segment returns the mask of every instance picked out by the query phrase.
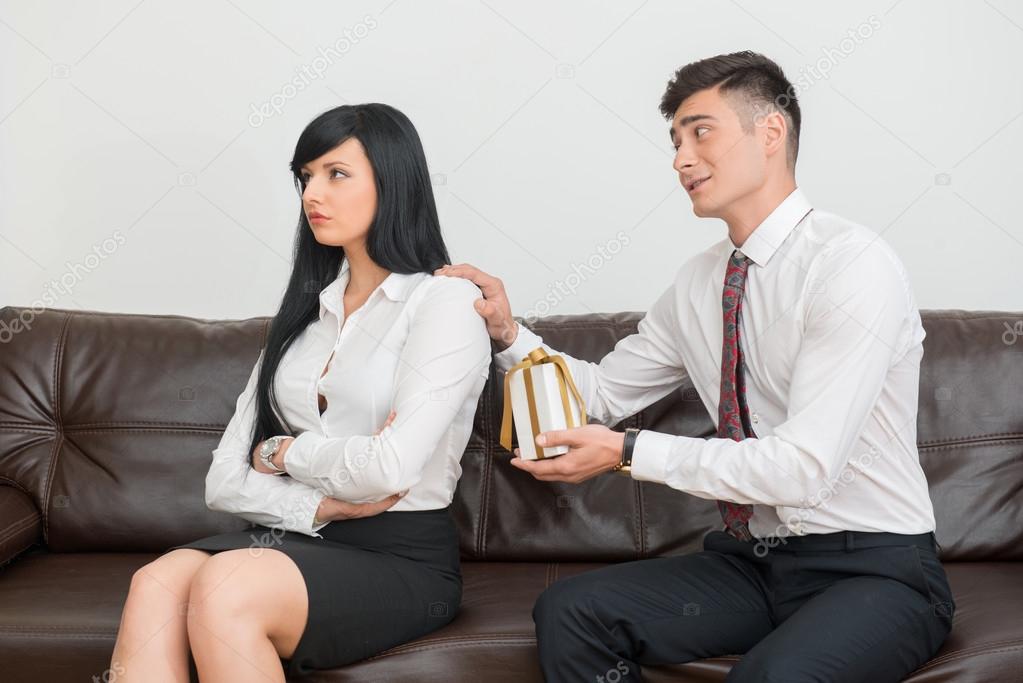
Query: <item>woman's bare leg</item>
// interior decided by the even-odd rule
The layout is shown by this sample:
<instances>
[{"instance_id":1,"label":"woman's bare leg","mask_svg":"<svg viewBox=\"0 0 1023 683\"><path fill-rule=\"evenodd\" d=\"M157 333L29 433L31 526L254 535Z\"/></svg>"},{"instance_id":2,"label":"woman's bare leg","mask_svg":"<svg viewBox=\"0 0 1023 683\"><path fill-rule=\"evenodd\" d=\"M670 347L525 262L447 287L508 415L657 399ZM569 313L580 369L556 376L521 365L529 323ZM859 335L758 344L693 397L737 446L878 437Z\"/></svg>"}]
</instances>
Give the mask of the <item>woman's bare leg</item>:
<instances>
[{"instance_id":1,"label":"woman's bare leg","mask_svg":"<svg viewBox=\"0 0 1023 683\"><path fill-rule=\"evenodd\" d=\"M260 548L224 551L210 558L192 580L187 613L187 631L190 645L202 683L215 683L244 680L284 683L285 677L280 658L290 659L305 629L308 612L308 597L304 579L295 563L284 553L275 549Z\"/></svg>"},{"instance_id":2,"label":"woman's bare leg","mask_svg":"<svg viewBox=\"0 0 1023 683\"><path fill-rule=\"evenodd\" d=\"M186 616L190 587L193 577L211 555L203 551L185 548L171 551L138 569L132 577L129 593L125 604L111 661L109 679L124 683L144 682L161 683L189 683L189 655Z\"/></svg>"}]
</instances>

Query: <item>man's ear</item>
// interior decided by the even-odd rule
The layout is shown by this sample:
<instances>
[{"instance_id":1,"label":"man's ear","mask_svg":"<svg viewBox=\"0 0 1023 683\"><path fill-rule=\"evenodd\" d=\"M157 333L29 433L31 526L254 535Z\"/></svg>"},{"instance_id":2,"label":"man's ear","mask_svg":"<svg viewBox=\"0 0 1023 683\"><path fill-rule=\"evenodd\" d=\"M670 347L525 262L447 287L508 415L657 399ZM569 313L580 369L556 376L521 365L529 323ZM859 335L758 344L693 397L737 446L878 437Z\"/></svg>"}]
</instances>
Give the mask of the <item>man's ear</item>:
<instances>
[{"instance_id":1,"label":"man's ear","mask_svg":"<svg viewBox=\"0 0 1023 683\"><path fill-rule=\"evenodd\" d=\"M769 157L777 153L786 154L787 150L787 125L784 116L776 110L768 113L760 118L759 123L765 155Z\"/></svg>"}]
</instances>

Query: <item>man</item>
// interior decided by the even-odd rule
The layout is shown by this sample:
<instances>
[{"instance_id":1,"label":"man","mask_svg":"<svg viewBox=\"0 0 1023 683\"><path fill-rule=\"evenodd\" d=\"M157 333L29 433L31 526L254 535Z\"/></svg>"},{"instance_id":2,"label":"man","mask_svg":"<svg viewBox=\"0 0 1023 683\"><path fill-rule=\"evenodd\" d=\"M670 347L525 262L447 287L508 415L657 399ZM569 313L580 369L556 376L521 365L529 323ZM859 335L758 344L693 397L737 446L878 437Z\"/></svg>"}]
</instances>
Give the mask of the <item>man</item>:
<instances>
[{"instance_id":1,"label":"man","mask_svg":"<svg viewBox=\"0 0 1023 683\"><path fill-rule=\"evenodd\" d=\"M727 224L728 237L687 261L632 334L597 365L566 357L592 418L613 425L679 387L687 375L718 425L717 437L707 440L647 431L622 434L599 424L539 435L538 445L569 445L569 453L553 459L511 462L542 481L579 482L612 470L629 471L634 479L663 483L679 491L717 501L726 529L707 534L703 552L617 564L557 582L542 594L533 611L542 667L548 681L640 680L640 664L678 663L718 655L744 653L728 681L898 681L933 656L950 631L954 602L935 548L933 510L916 448L916 423L923 330L905 270L894 252L873 231L813 207L794 181L801 113L792 87L777 64L756 53L742 52L701 60L677 70L660 103L677 152L673 164L698 216L719 218ZM514 321L501 281L468 265L444 267L438 273L471 278L484 292L476 306L502 351L494 357L505 370L543 342Z\"/></svg>"}]
</instances>

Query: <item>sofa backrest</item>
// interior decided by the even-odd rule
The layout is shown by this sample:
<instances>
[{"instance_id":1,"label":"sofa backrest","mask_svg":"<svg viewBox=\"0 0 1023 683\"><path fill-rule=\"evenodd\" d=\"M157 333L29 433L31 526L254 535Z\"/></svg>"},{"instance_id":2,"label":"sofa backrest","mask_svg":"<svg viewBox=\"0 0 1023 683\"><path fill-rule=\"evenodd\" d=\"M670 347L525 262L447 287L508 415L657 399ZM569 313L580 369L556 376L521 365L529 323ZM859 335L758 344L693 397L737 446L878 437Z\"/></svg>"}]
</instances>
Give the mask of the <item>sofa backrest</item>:
<instances>
[{"instance_id":1,"label":"sofa backrest","mask_svg":"<svg viewBox=\"0 0 1023 683\"><path fill-rule=\"evenodd\" d=\"M244 520L206 509L202 493L208 463L265 339L269 319L210 321L178 316L135 315L8 307L0 309L0 482L28 492L44 515L44 539L51 551L159 551L195 538L249 526ZM918 441L937 516L938 537L946 560L1019 560L1023 552L1023 335L1017 324L1023 315L997 312L927 311L922 313L927 334L921 378ZM721 525L714 503L663 487L608 474L578 486L539 482L508 464L510 455L497 444L502 407L501 376L495 369L481 398L452 511L459 523L463 556L468 560L621 560L698 550L704 533ZM641 313L548 317L532 326L551 347L595 362L636 329ZM692 386L684 386L621 424L698 437L712 436L714 425Z\"/></svg>"}]
</instances>

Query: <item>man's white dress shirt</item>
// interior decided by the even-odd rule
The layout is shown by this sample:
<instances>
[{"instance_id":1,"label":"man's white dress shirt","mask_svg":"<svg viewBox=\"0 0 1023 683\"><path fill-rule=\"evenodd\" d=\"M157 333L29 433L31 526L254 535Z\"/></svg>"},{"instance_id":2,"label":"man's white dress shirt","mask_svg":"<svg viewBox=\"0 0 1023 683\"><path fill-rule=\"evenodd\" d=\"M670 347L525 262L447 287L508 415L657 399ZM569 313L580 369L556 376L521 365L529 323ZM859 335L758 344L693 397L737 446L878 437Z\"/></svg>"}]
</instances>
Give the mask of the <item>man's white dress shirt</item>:
<instances>
[{"instance_id":1,"label":"man's white dress shirt","mask_svg":"<svg viewBox=\"0 0 1023 683\"><path fill-rule=\"evenodd\" d=\"M842 530L915 534L935 530L933 510L916 445L919 374L924 332L905 269L892 249L873 231L835 215L814 209L798 187L759 225L740 248L753 262L749 267L741 315L740 342L746 366L747 403L756 439L693 438L642 430L634 448L632 477L661 483L697 496L755 505L749 529L757 537L828 533ZM717 422L723 338L722 289L727 260L736 247L728 237L682 264L673 282L639 323L637 333L622 339L598 365L565 356L591 416L602 424L616 424L678 388L688 374L711 417ZM520 325L516 341L494 359L505 371L542 343L541 338ZM549 354L561 353L544 344Z\"/></svg>"},{"instance_id":2,"label":"man's white dress shirt","mask_svg":"<svg viewBox=\"0 0 1023 683\"><path fill-rule=\"evenodd\" d=\"M314 536L326 523L313 526L315 510L325 495L352 503L371 502L408 489L408 494L389 510L426 510L449 506L461 471L460 460L471 433L477 403L489 373L491 346L486 326L472 304L482 293L468 280L424 273L389 275L356 311L346 318L342 299L350 274L348 260L344 259L337 279L321 291L319 315L285 352L273 381L284 420L297 435L283 457L288 477L257 472L248 465L248 446L255 415L255 388L262 350L217 449L206 479L206 504L212 509L233 513L255 523ZM376 436L392 409L397 413L394 422ZM326 411L319 414L318 392L326 396ZM327 375L320 376L330 359Z\"/></svg>"}]
</instances>

